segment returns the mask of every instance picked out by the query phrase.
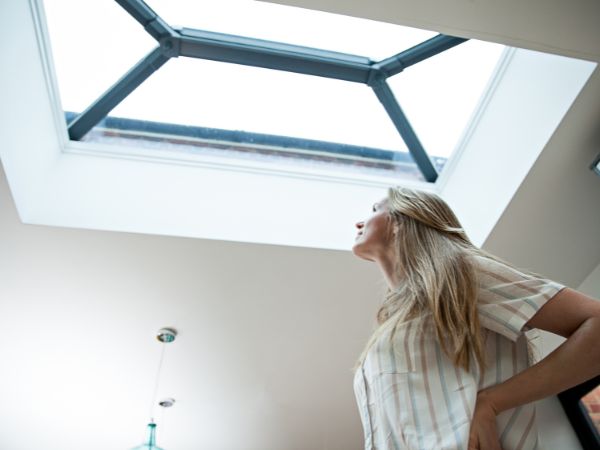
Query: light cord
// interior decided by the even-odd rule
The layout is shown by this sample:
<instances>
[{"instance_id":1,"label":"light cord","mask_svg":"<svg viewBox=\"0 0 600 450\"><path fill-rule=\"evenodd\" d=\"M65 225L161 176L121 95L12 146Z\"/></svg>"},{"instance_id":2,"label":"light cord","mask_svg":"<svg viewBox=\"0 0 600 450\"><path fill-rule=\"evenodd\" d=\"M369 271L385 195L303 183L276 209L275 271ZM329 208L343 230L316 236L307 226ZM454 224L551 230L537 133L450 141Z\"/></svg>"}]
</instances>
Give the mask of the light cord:
<instances>
[{"instance_id":1,"label":"light cord","mask_svg":"<svg viewBox=\"0 0 600 450\"><path fill-rule=\"evenodd\" d=\"M164 357L166 343L163 343L162 346L161 354L156 375L155 379L155 383L153 392L151 405L150 410L150 414L151 422L154 422L154 411L158 390L160 378Z\"/></svg>"}]
</instances>

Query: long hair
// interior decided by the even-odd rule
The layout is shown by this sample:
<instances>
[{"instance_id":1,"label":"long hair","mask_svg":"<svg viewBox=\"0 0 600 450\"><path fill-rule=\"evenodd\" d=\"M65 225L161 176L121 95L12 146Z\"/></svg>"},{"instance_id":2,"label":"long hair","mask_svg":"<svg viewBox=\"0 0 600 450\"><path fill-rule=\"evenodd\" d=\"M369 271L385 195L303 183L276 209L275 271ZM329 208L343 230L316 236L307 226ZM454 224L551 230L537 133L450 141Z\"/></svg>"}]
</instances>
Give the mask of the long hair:
<instances>
[{"instance_id":1,"label":"long hair","mask_svg":"<svg viewBox=\"0 0 600 450\"><path fill-rule=\"evenodd\" d=\"M369 341L358 362L363 361L371 345L391 326L393 337L397 324L430 313L440 346L456 366L469 370L475 360L482 369L484 365L484 346L477 310L477 274L472 257L477 255L497 259L471 243L454 213L440 197L432 193L400 187L395 187L388 190L387 206L394 231L393 244L396 248L396 270L401 279L400 286L393 290L389 289L377 315L378 327Z\"/></svg>"}]
</instances>

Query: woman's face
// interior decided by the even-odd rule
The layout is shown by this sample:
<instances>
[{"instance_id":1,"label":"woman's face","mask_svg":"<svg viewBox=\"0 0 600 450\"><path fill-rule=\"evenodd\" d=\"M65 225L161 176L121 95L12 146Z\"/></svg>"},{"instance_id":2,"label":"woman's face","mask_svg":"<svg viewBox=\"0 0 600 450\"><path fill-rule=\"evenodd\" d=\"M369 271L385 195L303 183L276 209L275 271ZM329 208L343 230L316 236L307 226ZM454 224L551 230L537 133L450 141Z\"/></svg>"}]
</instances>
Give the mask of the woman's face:
<instances>
[{"instance_id":1,"label":"woman's face","mask_svg":"<svg viewBox=\"0 0 600 450\"><path fill-rule=\"evenodd\" d=\"M372 261L378 260L387 255L393 250L392 242L392 222L389 217L387 204L387 200L385 199L373 204L372 213L366 220L356 223L357 235L352 250L355 255L361 258Z\"/></svg>"}]
</instances>

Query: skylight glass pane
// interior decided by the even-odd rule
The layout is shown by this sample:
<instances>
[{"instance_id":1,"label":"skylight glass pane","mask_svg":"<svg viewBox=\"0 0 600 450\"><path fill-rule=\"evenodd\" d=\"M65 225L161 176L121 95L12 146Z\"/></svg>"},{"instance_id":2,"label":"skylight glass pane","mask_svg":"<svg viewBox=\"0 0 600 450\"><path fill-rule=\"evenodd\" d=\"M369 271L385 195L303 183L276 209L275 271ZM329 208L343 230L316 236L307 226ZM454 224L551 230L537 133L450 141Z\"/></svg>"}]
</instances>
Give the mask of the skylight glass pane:
<instances>
[{"instance_id":1,"label":"skylight glass pane","mask_svg":"<svg viewBox=\"0 0 600 450\"><path fill-rule=\"evenodd\" d=\"M69 111L82 111L120 78L139 60L157 46L156 41L114 1L89 1L51 0L44 3L44 8L51 40L52 53L63 109Z\"/></svg>"},{"instance_id":2,"label":"skylight glass pane","mask_svg":"<svg viewBox=\"0 0 600 450\"><path fill-rule=\"evenodd\" d=\"M375 60L386 58L436 35L432 32L359 18L251 0L217 0L207 1L179 0L150 0L146 3L159 15L171 25L237 35L352 54L369 57Z\"/></svg>"},{"instance_id":3,"label":"skylight glass pane","mask_svg":"<svg viewBox=\"0 0 600 450\"><path fill-rule=\"evenodd\" d=\"M459 141L471 117L487 86L505 47L501 45L471 40L423 61L390 78L388 82L425 149L430 156L449 158Z\"/></svg>"},{"instance_id":4,"label":"skylight glass pane","mask_svg":"<svg viewBox=\"0 0 600 450\"><path fill-rule=\"evenodd\" d=\"M370 88L365 85L319 77L189 58L176 58L168 62L113 110L111 116L161 122L302 138L400 151L407 151L404 143L384 109Z\"/></svg>"},{"instance_id":5,"label":"skylight glass pane","mask_svg":"<svg viewBox=\"0 0 600 450\"><path fill-rule=\"evenodd\" d=\"M170 60L147 79L109 113L109 119L101 121L85 139L146 147L188 145L192 151L233 150L264 155L279 152L298 163L308 159L338 163L344 158L357 168L373 167L384 172L399 170L417 180L422 177L392 121L372 90L366 85L314 76L183 57ZM435 33L388 24L261 2L241 0L215 1L151 0L147 3L170 25L236 35L368 57L375 61L395 55L432 37ZM54 0L45 4L63 110L77 113L83 111L158 44L116 1L71 2L67 0ZM387 81L438 171L442 170L465 129L498 61L503 46L470 41L415 64ZM204 135L217 136L221 140L231 140L234 144L207 142ZM275 148L280 137L289 138L280 148Z\"/></svg>"}]
</instances>

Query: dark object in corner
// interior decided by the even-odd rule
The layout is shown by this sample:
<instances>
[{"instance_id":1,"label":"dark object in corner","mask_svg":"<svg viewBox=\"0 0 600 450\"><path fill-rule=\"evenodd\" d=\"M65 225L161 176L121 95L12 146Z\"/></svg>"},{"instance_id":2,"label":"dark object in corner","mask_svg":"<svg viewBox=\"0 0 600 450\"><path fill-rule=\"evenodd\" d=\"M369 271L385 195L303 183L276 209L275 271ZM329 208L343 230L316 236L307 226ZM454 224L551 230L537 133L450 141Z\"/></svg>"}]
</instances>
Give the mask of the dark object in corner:
<instances>
[{"instance_id":1,"label":"dark object in corner","mask_svg":"<svg viewBox=\"0 0 600 450\"><path fill-rule=\"evenodd\" d=\"M590 169L600 176L600 154L599 154L594 161L590 167Z\"/></svg>"},{"instance_id":2,"label":"dark object in corner","mask_svg":"<svg viewBox=\"0 0 600 450\"><path fill-rule=\"evenodd\" d=\"M586 408L581 399L595 389L600 387L600 375L590 380L558 394L558 397L569 420L584 450L600 450L600 430L588 413Z\"/></svg>"}]
</instances>

